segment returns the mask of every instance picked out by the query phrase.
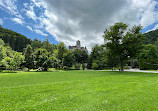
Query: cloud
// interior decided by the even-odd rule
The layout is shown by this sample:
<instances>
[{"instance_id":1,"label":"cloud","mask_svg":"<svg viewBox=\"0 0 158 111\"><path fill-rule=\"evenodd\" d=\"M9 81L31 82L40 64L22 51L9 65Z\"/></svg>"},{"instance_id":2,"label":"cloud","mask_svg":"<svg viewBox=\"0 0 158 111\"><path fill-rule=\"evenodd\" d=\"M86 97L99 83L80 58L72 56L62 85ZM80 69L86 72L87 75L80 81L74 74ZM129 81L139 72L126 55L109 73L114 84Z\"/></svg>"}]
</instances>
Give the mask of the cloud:
<instances>
[{"instance_id":1,"label":"cloud","mask_svg":"<svg viewBox=\"0 0 158 111\"><path fill-rule=\"evenodd\" d=\"M0 25L4 24L3 23L3 19L0 18Z\"/></svg>"},{"instance_id":2,"label":"cloud","mask_svg":"<svg viewBox=\"0 0 158 111\"><path fill-rule=\"evenodd\" d=\"M157 16L157 11L155 11L155 7L157 4L157 2L152 0L98 0L66 0L67 1L61 0L44 0L46 1L42 1L43 7L45 7L44 16L40 20L47 32L54 36L57 41L62 41L66 43L66 45L75 45L75 41L79 39L81 42L83 46L87 46L88 50L89 50L96 44L102 44L104 40L102 36L105 29L117 22L124 22L131 25L137 25L141 24L143 27L147 27L147 26L152 24L156 21L158 21Z\"/></svg>"},{"instance_id":3,"label":"cloud","mask_svg":"<svg viewBox=\"0 0 158 111\"><path fill-rule=\"evenodd\" d=\"M154 7L157 7L158 3L156 0L30 0L32 1L24 4L25 11L27 16L33 20L34 20L34 28L37 30L33 30L37 33L44 36L48 36L43 32L46 32L52 35L56 40L60 42L63 41L67 46L70 45L75 45L76 41L80 39L82 47L83 46L87 46L88 50L90 51L92 47L96 44L101 44L105 41L104 40L102 36L105 29L117 22L123 22L129 24L130 27L134 25L138 25L140 24L145 28L152 24L156 22L158 22L158 10ZM14 3L17 0L1 0L0 4L2 7L6 6L6 1L12 1L9 6L10 7L12 6L13 13L17 13L14 15L18 15L18 11L16 11L17 7ZM31 30L31 27L27 26L28 29ZM11 11L8 7L7 9L11 12ZM19 18L21 17L16 17Z\"/></svg>"},{"instance_id":4,"label":"cloud","mask_svg":"<svg viewBox=\"0 0 158 111\"><path fill-rule=\"evenodd\" d=\"M25 26L31 31L33 31L32 27L29 26Z\"/></svg>"},{"instance_id":5,"label":"cloud","mask_svg":"<svg viewBox=\"0 0 158 111\"><path fill-rule=\"evenodd\" d=\"M12 21L16 22L17 24L21 24L21 25L25 22L21 20L23 19L17 18L12 18Z\"/></svg>"},{"instance_id":6,"label":"cloud","mask_svg":"<svg viewBox=\"0 0 158 111\"><path fill-rule=\"evenodd\" d=\"M43 2L40 1L42 0L31 0L33 4L37 7L39 7L43 6Z\"/></svg>"},{"instance_id":7,"label":"cloud","mask_svg":"<svg viewBox=\"0 0 158 111\"><path fill-rule=\"evenodd\" d=\"M38 34L45 36L47 36L49 35L44 33L40 30L36 29L34 31Z\"/></svg>"},{"instance_id":8,"label":"cloud","mask_svg":"<svg viewBox=\"0 0 158 111\"><path fill-rule=\"evenodd\" d=\"M34 10L33 6L30 6L28 11L27 9L26 12L26 16L27 16L35 21L37 18L35 13Z\"/></svg>"},{"instance_id":9,"label":"cloud","mask_svg":"<svg viewBox=\"0 0 158 111\"><path fill-rule=\"evenodd\" d=\"M139 23L143 26L145 27L143 28L147 27L147 26L152 24L158 21L158 16L157 12L158 12L155 7L158 5L158 2L154 0L144 0L146 1L142 0L132 0L132 8L133 8L138 11L134 12L136 13L136 17L137 15L140 19Z\"/></svg>"},{"instance_id":10,"label":"cloud","mask_svg":"<svg viewBox=\"0 0 158 111\"><path fill-rule=\"evenodd\" d=\"M17 7L18 6L14 4L18 1L16 0L0 0L0 7L5 10L9 13L16 16L16 17L21 18L23 17L19 14L19 12Z\"/></svg>"}]
</instances>

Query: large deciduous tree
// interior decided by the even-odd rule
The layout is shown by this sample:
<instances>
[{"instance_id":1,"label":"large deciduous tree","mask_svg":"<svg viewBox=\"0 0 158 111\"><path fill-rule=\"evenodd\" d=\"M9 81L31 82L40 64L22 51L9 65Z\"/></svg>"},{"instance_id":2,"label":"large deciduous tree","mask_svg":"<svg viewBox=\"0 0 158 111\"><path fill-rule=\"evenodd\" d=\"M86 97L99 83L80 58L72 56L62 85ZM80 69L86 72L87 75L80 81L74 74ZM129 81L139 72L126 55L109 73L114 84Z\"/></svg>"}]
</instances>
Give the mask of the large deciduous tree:
<instances>
[{"instance_id":1,"label":"large deciduous tree","mask_svg":"<svg viewBox=\"0 0 158 111\"><path fill-rule=\"evenodd\" d=\"M142 47L143 36L141 32L141 26L134 26L130 29L128 29L128 25L123 23L116 23L115 25L111 26L104 31L104 35L103 36L105 40L107 49L109 49L111 54L109 55L116 59L117 58L118 58L120 67L120 71L123 71L123 66L127 59L134 57L140 52L140 50Z\"/></svg>"}]
</instances>

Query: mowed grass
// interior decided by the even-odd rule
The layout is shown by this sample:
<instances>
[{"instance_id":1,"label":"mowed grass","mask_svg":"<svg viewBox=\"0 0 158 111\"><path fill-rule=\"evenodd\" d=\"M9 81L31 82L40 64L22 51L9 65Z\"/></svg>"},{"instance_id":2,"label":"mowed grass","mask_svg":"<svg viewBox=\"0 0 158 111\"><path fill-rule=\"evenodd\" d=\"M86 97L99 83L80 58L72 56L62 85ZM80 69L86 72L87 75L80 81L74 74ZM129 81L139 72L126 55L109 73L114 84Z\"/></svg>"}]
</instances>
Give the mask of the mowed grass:
<instances>
[{"instance_id":1,"label":"mowed grass","mask_svg":"<svg viewBox=\"0 0 158 111\"><path fill-rule=\"evenodd\" d=\"M58 111L67 111L71 110L76 111L80 110L83 111L96 111L100 110L119 111L128 111L126 110L135 111L137 110L142 111L154 111L158 110L158 74L155 74L127 72L122 73L118 72L91 71L61 71L57 72L30 72L8 73L0 73L0 110L30 110L35 111L33 110L42 111L40 110L49 111L55 110Z\"/></svg>"}]
</instances>

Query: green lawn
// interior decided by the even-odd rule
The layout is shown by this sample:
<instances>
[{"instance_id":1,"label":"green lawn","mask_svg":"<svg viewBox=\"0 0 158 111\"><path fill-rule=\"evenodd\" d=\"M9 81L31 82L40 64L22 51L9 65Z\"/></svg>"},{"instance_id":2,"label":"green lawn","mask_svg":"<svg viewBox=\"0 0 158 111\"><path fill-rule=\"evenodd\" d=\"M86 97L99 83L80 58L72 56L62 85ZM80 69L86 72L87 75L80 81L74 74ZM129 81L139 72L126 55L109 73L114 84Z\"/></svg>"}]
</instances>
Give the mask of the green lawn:
<instances>
[{"instance_id":1,"label":"green lawn","mask_svg":"<svg viewBox=\"0 0 158 111\"><path fill-rule=\"evenodd\" d=\"M113 111L125 111L129 110L134 111L138 110L141 111L154 111L158 110L158 74L138 73L126 72L122 73L118 72L113 72L91 71L61 71L57 72L29 72L7 73L0 73L0 110L35 110L39 111L44 110L52 111L50 110L63 111L75 110L88 111L106 110Z\"/></svg>"}]
</instances>

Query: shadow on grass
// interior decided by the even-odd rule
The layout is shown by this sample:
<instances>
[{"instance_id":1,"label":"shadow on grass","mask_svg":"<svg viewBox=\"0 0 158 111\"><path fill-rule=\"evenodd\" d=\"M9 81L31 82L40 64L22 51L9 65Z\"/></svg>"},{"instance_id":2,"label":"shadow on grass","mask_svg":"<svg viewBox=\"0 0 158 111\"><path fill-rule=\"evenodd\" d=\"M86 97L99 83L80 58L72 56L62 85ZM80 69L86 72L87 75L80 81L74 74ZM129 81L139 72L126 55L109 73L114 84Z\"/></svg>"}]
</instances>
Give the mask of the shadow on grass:
<instances>
[{"instance_id":1,"label":"shadow on grass","mask_svg":"<svg viewBox=\"0 0 158 111\"><path fill-rule=\"evenodd\" d=\"M137 76L150 77L158 77L158 73L152 73L148 72L150 73L144 72L131 72L123 71L125 72L113 71L100 71L98 72L103 72L107 74L105 75L122 75L133 76Z\"/></svg>"}]
</instances>

